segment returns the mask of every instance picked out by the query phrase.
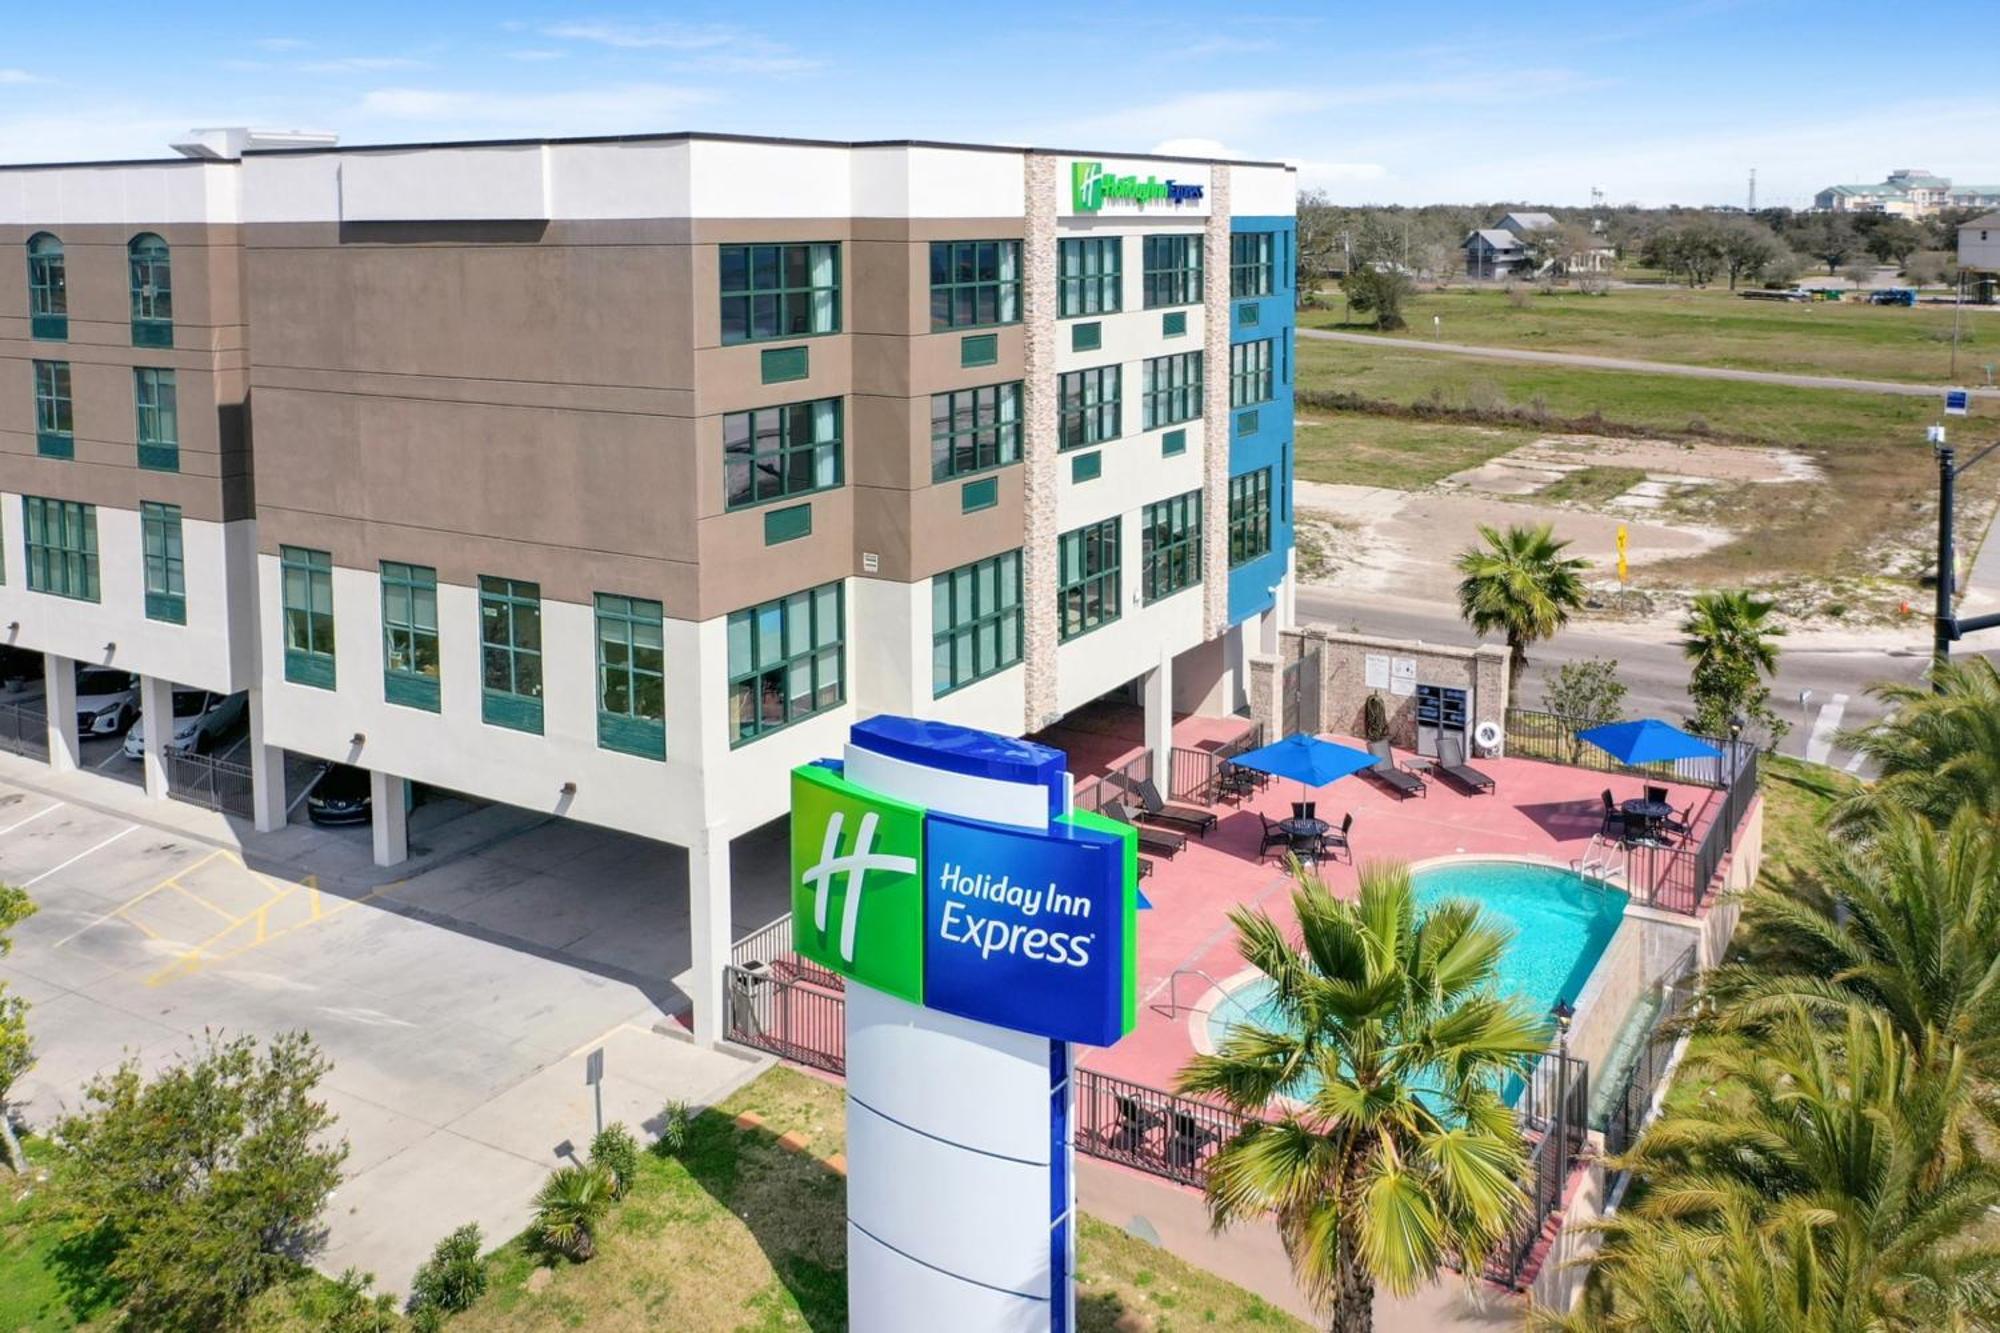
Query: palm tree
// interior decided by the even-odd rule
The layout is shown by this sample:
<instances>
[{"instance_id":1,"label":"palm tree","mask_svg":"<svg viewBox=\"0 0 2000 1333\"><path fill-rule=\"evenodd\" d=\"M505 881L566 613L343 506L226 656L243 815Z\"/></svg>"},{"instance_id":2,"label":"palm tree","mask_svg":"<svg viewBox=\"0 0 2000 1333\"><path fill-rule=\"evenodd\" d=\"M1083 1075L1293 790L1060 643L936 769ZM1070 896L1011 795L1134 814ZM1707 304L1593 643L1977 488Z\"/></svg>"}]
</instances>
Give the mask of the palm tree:
<instances>
[{"instance_id":1,"label":"palm tree","mask_svg":"<svg viewBox=\"0 0 2000 1333\"><path fill-rule=\"evenodd\" d=\"M1689 693L1697 705L1697 726L1715 736L1729 731L1732 720L1744 713L1779 732L1784 726L1765 705L1769 692L1764 680L1775 675L1779 658L1775 640L1787 632L1769 619L1776 604L1743 590L1698 593L1681 625L1683 653L1692 664Z\"/></svg>"},{"instance_id":2,"label":"palm tree","mask_svg":"<svg viewBox=\"0 0 2000 1333\"><path fill-rule=\"evenodd\" d=\"M1893 710L1890 717L1866 729L1842 734L1840 743L1874 762L1880 776L1876 783L1842 805L1833 816L1838 827L1859 832L1882 808L1901 807L1915 812L1942 828L1962 806L1971 805L1990 821L2000 821L2000 668L1989 658L1971 656L1934 668L1929 683L1879 685L1870 692Z\"/></svg>"},{"instance_id":3,"label":"palm tree","mask_svg":"<svg viewBox=\"0 0 2000 1333\"><path fill-rule=\"evenodd\" d=\"M2000 1204L2000 1171L1981 1155L1967 1106L1976 1095L1962 1063L1940 1068L1920 1061L1885 1015L1854 1010L1833 1030L1802 1004L1778 1014L1757 1042L1731 1041L1704 1061L1716 1080L1713 1095L1656 1121L1622 1162L1647 1182L1641 1197L1601 1226L1607 1241L1596 1262L1600 1279L1591 1328L1674 1328L1680 1319L1649 1317L1682 1299L1716 1303L1725 1317L1689 1327L1918 1330L1978 1326L2000 1308L2000 1240L1986 1225L1987 1209ZM1776 1275L1786 1290L1759 1295L1760 1272ZM1767 1300L1783 1319L1754 1318Z\"/></svg>"},{"instance_id":4,"label":"palm tree","mask_svg":"<svg viewBox=\"0 0 2000 1333\"><path fill-rule=\"evenodd\" d=\"M1339 1330L1369 1330L1376 1284L1400 1294L1418 1289L1456 1256L1475 1273L1523 1206L1524 1151L1520 1128L1498 1092L1505 1077L1526 1072L1550 1041L1549 1025L1518 999L1492 993L1507 933L1466 902L1441 903L1419 920L1408 867L1376 864L1362 867L1358 902L1340 901L1303 869L1291 901L1299 925L1296 943L1264 911L1242 907L1232 913L1241 955L1272 981L1280 1026L1241 1025L1212 1054L1195 1057L1178 1076L1182 1092L1217 1096L1253 1121L1212 1159L1205 1191L1215 1227L1274 1214L1296 1278ZM1278 1119L1261 1119L1276 1103Z\"/></svg>"},{"instance_id":5,"label":"palm tree","mask_svg":"<svg viewBox=\"0 0 2000 1333\"><path fill-rule=\"evenodd\" d=\"M1553 538L1553 525L1511 526L1505 533L1483 524L1478 528L1485 547L1473 546L1459 553L1456 564L1463 577L1458 590L1462 617L1481 635L1503 630L1516 671L1526 663L1528 644L1552 637L1583 604L1586 592L1580 575L1588 562L1560 554L1571 543Z\"/></svg>"},{"instance_id":6,"label":"palm tree","mask_svg":"<svg viewBox=\"0 0 2000 1333\"><path fill-rule=\"evenodd\" d=\"M614 1183L611 1172L598 1162L561 1167L547 1179L535 1199L536 1215L533 1229L544 1245L577 1261L584 1262L594 1256L594 1235L613 1199Z\"/></svg>"}]
</instances>

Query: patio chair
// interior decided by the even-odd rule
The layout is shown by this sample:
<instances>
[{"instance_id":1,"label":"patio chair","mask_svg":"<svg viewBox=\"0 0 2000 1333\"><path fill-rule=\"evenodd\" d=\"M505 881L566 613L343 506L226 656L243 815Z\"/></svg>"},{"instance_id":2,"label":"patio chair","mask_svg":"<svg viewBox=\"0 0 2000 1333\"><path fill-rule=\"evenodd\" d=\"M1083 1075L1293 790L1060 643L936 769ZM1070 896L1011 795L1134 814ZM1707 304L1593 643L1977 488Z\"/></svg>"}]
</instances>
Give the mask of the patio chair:
<instances>
[{"instance_id":1,"label":"patio chair","mask_svg":"<svg viewBox=\"0 0 2000 1333\"><path fill-rule=\"evenodd\" d=\"M1195 806L1165 801L1153 780L1149 778L1138 782L1136 790L1142 804L1139 817L1157 823L1188 829L1204 839L1217 822L1217 816L1213 812Z\"/></svg>"},{"instance_id":2,"label":"patio chair","mask_svg":"<svg viewBox=\"0 0 2000 1333\"><path fill-rule=\"evenodd\" d=\"M1354 820L1350 811L1344 818L1338 830L1330 830L1319 837L1318 851L1323 854L1329 854L1337 850L1346 850L1348 862L1353 863L1352 851L1349 836Z\"/></svg>"},{"instance_id":3,"label":"patio chair","mask_svg":"<svg viewBox=\"0 0 2000 1333\"><path fill-rule=\"evenodd\" d=\"M1224 762L1218 770L1216 789L1218 799L1243 800L1253 794L1257 787L1253 771Z\"/></svg>"},{"instance_id":4,"label":"patio chair","mask_svg":"<svg viewBox=\"0 0 2000 1333\"><path fill-rule=\"evenodd\" d=\"M1137 859L1137 878L1143 880L1154 873L1154 863L1142 857Z\"/></svg>"},{"instance_id":5,"label":"patio chair","mask_svg":"<svg viewBox=\"0 0 2000 1333\"><path fill-rule=\"evenodd\" d=\"M1315 818L1316 802L1309 801L1291 802L1292 818L1297 819L1310 819Z\"/></svg>"},{"instance_id":6,"label":"patio chair","mask_svg":"<svg viewBox=\"0 0 2000 1333\"><path fill-rule=\"evenodd\" d=\"M1262 829L1258 858L1260 862L1274 847L1289 852L1291 845L1290 835L1281 827L1259 812Z\"/></svg>"},{"instance_id":7,"label":"patio chair","mask_svg":"<svg viewBox=\"0 0 2000 1333\"><path fill-rule=\"evenodd\" d=\"M1694 805L1692 800L1685 808L1676 815L1668 817L1663 823L1664 829L1684 842L1692 838Z\"/></svg>"},{"instance_id":8,"label":"patio chair","mask_svg":"<svg viewBox=\"0 0 2000 1333\"><path fill-rule=\"evenodd\" d=\"M1626 831L1624 815L1614 798L1611 792L1608 788L1601 791L1602 811L1602 819L1599 836L1623 838Z\"/></svg>"},{"instance_id":9,"label":"patio chair","mask_svg":"<svg viewBox=\"0 0 2000 1333\"><path fill-rule=\"evenodd\" d=\"M1644 799L1650 802L1665 804L1669 803L1669 789L1663 786L1647 785L1644 788Z\"/></svg>"},{"instance_id":10,"label":"patio chair","mask_svg":"<svg viewBox=\"0 0 2000 1333\"><path fill-rule=\"evenodd\" d=\"M1136 1154L1141 1151L1152 1131L1166 1122L1166 1114L1147 1106L1132 1096L1117 1095L1115 1099L1119 1118L1107 1136L1113 1148Z\"/></svg>"},{"instance_id":11,"label":"patio chair","mask_svg":"<svg viewBox=\"0 0 2000 1333\"><path fill-rule=\"evenodd\" d=\"M1470 792L1493 793L1496 789L1494 779L1466 763L1462 738L1455 734L1445 734L1439 737L1440 760L1436 770L1449 780Z\"/></svg>"},{"instance_id":12,"label":"patio chair","mask_svg":"<svg viewBox=\"0 0 2000 1333\"><path fill-rule=\"evenodd\" d=\"M1137 839L1140 849L1170 859L1184 849L1187 841L1185 837L1161 828L1141 824L1132 811L1121 803L1113 801L1104 805L1103 812L1110 817L1133 826L1137 832Z\"/></svg>"},{"instance_id":13,"label":"patio chair","mask_svg":"<svg viewBox=\"0 0 2000 1333\"><path fill-rule=\"evenodd\" d=\"M1377 757L1377 763L1362 773L1380 783L1403 799L1415 794L1427 796L1427 785L1418 775L1396 766L1389 740L1369 741L1368 750Z\"/></svg>"},{"instance_id":14,"label":"patio chair","mask_svg":"<svg viewBox=\"0 0 2000 1333\"><path fill-rule=\"evenodd\" d=\"M1199 1164L1203 1150L1210 1144L1220 1143L1221 1131L1203 1124L1184 1111L1173 1111L1170 1115L1171 1123L1167 1147L1167 1158L1170 1166L1187 1169Z\"/></svg>"}]
</instances>

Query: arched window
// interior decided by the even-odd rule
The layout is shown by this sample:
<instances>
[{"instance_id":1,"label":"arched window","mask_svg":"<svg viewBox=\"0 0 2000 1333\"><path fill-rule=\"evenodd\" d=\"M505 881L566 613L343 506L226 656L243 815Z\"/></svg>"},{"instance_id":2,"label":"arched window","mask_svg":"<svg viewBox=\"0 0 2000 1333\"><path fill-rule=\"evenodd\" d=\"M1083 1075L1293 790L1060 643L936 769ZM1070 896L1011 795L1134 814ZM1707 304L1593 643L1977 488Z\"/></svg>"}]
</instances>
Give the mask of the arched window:
<instances>
[{"instance_id":1,"label":"arched window","mask_svg":"<svg viewBox=\"0 0 2000 1333\"><path fill-rule=\"evenodd\" d=\"M155 234L145 233L133 238L129 245L133 344L145 347L171 347L173 342L173 320L171 262L167 244Z\"/></svg>"},{"instance_id":2,"label":"arched window","mask_svg":"<svg viewBox=\"0 0 2000 1333\"><path fill-rule=\"evenodd\" d=\"M65 259L61 242L52 234L41 232L31 237L27 244L28 282L32 338L62 340L67 338L67 300Z\"/></svg>"}]
</instances>

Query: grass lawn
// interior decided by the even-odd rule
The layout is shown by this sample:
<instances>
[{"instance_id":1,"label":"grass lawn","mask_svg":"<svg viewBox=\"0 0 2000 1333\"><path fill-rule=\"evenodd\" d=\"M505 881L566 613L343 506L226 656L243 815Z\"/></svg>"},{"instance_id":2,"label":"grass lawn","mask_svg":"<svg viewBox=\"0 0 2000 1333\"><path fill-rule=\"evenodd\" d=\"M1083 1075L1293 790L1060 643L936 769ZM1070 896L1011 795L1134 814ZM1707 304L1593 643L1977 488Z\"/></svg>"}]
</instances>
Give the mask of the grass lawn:
<instances>
[{"instance_id":1,"label":"grass lawn","mask_svg":"<svg viewBox=\"0 0 2000 1333\"><path fill-rule=\"evenodd\" d=\"M1536 434L1522 429L1432 421L1419 421L1357 413L1320 413L1301 408L1295 422L1295 467L1302 480L1414 490L1527 444Z\"/></svg>"},{"instance_id":2,"label":"grass lawn","mask_svg":"<svg viewBox=\"0 0 2000 1333\"><path fill-rule=\"evenodd\" d=\"M1775 372L1942 384L1949 380L1953 311L1949 306L1877 307L1848 301L1801 304L1746 300L1721 288L1691 291L1683 287L1619 288L1599 297L1567 291L1548 296L1530 288L1518 302L1503 291L1462 287L1418 294L1407 306L1408 328L1391 336L1428 341L1437 316L1443 342L1581 353ZM2000 319L1985 311L1971 311L1960 318L1959 376L1973 383L1981 380L1980 366L2000 359ZM1301 312L1301 325L1375 332L1373 324L1341 324L1345 311L1337 296L1331 310Z\"/></svg>"},{"instance_id":3,"label":"grass lawn","mask_svg":"<svg viewBox=\"0 0 2000 1333\"><path fill-rule=\"evenodd\" d=\"M1601 504L1622 494L1645 479L1646 471L1640 468L1617 466L1589 466L1564 476L1536 493L1536 500L1553 503L1570 502L1592 505Z\"/></svg>"}]
</instances>

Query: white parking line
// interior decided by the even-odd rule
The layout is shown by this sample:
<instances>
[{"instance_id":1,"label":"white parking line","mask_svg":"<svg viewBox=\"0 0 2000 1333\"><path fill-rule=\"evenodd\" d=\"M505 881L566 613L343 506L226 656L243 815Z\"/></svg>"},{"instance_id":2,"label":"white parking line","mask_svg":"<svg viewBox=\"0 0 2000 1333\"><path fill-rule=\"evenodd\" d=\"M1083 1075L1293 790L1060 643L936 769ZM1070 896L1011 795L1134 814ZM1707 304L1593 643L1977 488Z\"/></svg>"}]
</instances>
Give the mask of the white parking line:
<instances>
[{"instance_id":1,"label":"white parking line","mask_svg":"<svg viewBox=\"0 0 2000 1333\"><path fill-rule=\"evenodd\" d=\"M106 757L93 766L96 771L102 771L111 765L113 760L124 758L122 743L116 745Z\"/></svg>"},{"instance_id":2,"label":"white parking line","mask_svg":"<svg viewBox=\"0 0 2000 1333\"><path fill-rule=\"evenodd\" d=\"M0 837L11 833L31 822L62 807L65 803L59 800L49 806L0 830Z\"/></svg>"},{"instance_id":3,"label":"white parking line","mask_svg":"<svg viewBox=\"0 0 2000 1333\"><path fill-rule=\"evenodd\" d=\"M141 826L134 824L126 827L110 837L41 874L25 882L21 887L26 889L70 866L135 831Z\"/></svg>"},{"instance_id":4,"label":"white parking line","mask_svg":"<svg viewBox=\"0 0 2000 1333\"><path fill-rule=\"evenodd\" d=\"M247 732L227 749L216 757L225 761L248 742Z\"/></svg>"},{"instance_id":5,"label":"white parking line","mask_svg":"<svg viewBox=\"0 0 2000 1333\"><path fill-rule=\"evenodd\" d=\"M1829 757L1849 696L1843 693L1836 693L1825 706L1820 709L1805 749L1805 760L1811 763L1824 764Z\"/></svg>"}]
</instances>

